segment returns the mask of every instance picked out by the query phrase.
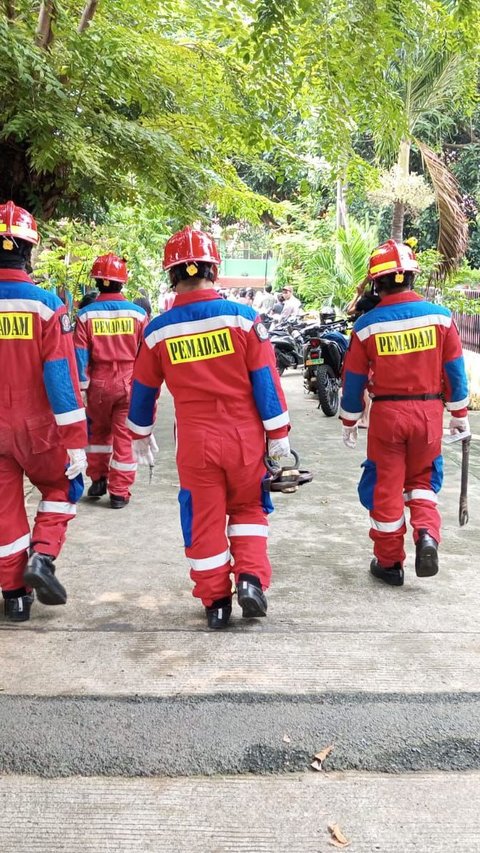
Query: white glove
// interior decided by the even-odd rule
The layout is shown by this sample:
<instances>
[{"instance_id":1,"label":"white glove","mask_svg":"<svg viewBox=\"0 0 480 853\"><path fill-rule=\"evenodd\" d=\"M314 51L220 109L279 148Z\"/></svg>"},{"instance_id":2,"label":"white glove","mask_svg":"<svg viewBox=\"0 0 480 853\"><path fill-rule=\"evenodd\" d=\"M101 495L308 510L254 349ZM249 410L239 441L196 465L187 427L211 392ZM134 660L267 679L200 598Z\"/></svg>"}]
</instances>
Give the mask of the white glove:
<instances>
[{"instance_id":1,"label":"white glove","mask_svg":"<svg viewBox=\"0 0 480 853\"><path fill-rule=\"evenodd\" d=\"M87 393L86 389L82 389L81 391L82 401L85 408L87 407Z\"/></svg>"},{"instance_id":2,"label":"white glove","mask_svg":"<svg viewBox=\"0 0 480 853\"><path fill-rule=\"evenodd\" d=\"M453 435L465 432L470 432L470 428L468 416L463 417L459 417L451 416L449 427L449 431L451 435Z\"/></svg>"},{"instance_id":3,"label":"white glove","mask_svg":"<svg viewBox=\"0 0 480 853\"><path fill-rule=\"evenodd\" d=\"M358 434L358 429L357 424L353 426L343 426L342 431L343 442L346 447L353 450L356 446Z\"/></svg>"},{"instance_id":4,"label":"white glove","mask_svg":"<svg viewBox=\"0 0 480 853\"><path fill-rule=\"evenodd\" d=\"M291 454L290 445L288 437L273 439L268 439L268 457L280 467L282 467L281 463L287 461Z\"/></svg>"},{"instance_id":5,"label":"white glove","mask_svg":"<svg viewBox=\"0 0 480 853\"><path fill-rule=\"evenodd\" d=\"M152 435L141 439L133 440L132 445L134 457L138 464L142 465L155 466L154 454L159 451L155 438L152 433Z\"/></svg>"},{"instance_id":6,"label":"white glove","mask_svg":"<svg viewBox=\"0 0 480 853\"><path fill-rule=\"evenodd\" d=\"M87 466L87 457L84 449L67 449L67 453L69 458L70 463L65 472L66 477L71 480L81 474L85 473Z\"/></svg>"}]
</instances>

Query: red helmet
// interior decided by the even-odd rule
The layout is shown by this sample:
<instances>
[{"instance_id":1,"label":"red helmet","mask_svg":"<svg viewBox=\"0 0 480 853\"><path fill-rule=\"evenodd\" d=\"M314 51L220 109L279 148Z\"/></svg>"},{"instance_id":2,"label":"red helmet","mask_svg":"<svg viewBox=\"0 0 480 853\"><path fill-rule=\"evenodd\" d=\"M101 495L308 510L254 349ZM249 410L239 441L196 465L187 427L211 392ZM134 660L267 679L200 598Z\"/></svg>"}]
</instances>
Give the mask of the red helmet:
<instances>
[{"instance_id":1,"label":"red helmet","mask_svg":"<svg viewBox=\"0 0 480 853\"><path fill-rule=\"evenodd\" d=\"M221 258L218 250L211 236L204 232L199 230L195 230L187 225L184 229L174 234L167 242L164 251L163 269L167 270L177 265L184 263L203 262L219 266L221 262Z\"/></svg>"},{"instance_id":2,"label":"red helmet","mask_svg":"<svg viewBox=\"0 0 480 853\"><path fill-rule=\"evenodd\" d=\"M420 272L419 266L412 248L404 243L399 243L394 240L389 240L374 250L369 260L368 275L371 280L391 273Z\"/></svg>"},{"instance_id":3,"label":"red helmet","mask_svg":"<svg viewBox=\"0 0 480 853\"><path fill-rule=\"evenodd\" d=\"M39 237L35 220L31 214L26 210L18 206L13 201L9 201L4 204L0 205L0 238L5 237L10 237L17 238L36 245L39 243Z\"/></svg>"},{"instance_id":4,"label":"red helmet","mask_svg":"<svg viewBox=\"0 0 480 853\"><path fill-rule=\"evenodd\" d=\"M112 253L100 256L95 260L90 274L92 278L126 283L128 279L128 272L125 259L122 259Z\"/></svg>"}]
</instances>

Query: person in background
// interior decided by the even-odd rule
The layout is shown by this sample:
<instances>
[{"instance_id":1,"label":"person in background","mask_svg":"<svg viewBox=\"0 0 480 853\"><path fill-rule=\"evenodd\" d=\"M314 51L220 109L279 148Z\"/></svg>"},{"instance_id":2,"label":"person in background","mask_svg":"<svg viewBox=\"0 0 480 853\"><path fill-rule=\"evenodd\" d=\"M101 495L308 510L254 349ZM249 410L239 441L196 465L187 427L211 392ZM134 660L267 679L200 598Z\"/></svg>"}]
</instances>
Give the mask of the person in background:
<instances>
[{"instance_id":1,"label":"person in background","mask_svg":"<svg viewBox=\"0 0 480 853\"><path fill-rule=\"evenodd\" d=\"M67 593L57 576L55 562L64 543L68 524L75 516L77 502L83 491L82 475L86 466L85 447L87 443L86 419L78 379L71 333L72 327L65 306L56 295L34 285L27 271L31 271L31 250L39 241L36 222L28 211L10 201L0 206L0 576L5 617L12 622L29 621L34 589L40 603L47 605L65 605ZM31 535L24 501L24 474L41 493Z\"/></svg>"},{"instance_id":2,"label":"person in background","mask_svg":"<svg viewBox=\"0 0 480 853\"><path fill-rule=\"evenodd\" d=\"M282 294L284 302L281 314L280 315L280 322L283 322L287 320L292 321L296 320L299 314L301 306L301 302L294 296L292 287L287 285L282 288Z\"/></svg>"},{"instance_id":3,"label":"person in background","mask_svg":"<svg viewBox=\"0 0 480 853\"><path fill-rule=\"evenodd\" d=\"M133 304L138 306L142 308L145 312L147 316L147 322L149 322L152 316L152 306L150 301L147 296L142 295L137 297L133 300Z\"/></svg>"},{"instance_id":4,"label":"person in background","mask_svg":"<svg viewBox=\"0 0 480 853\"><path fill-rule=\"evenodd\" d=\"M133 366L147 318L143 308L127 300L120 291L128 279L126 261L109 252L97 258L92 267L91 276L95 279L99 293L95 301L78 312L74 340L81 388L86 392L90 444L87 449L88 465L87 474L93 480L87 494L91 499L99 499L109 491L111 509L121 509L129 503L137 465L132 453L132 441L125 422L128 411Z\"/></svg>"},{"instance_id":5,"label":"person in background","mask_svg":"<svg viewBox=\"0 0 480 853\"><path fill-rule=\"evenodd\" d=\"M261 487L266 473L264 456L267 445L269 455L279 466L289 455L289 417L267 331L252 307L219 298L214 288L220 262L220 255L212 238L204 232L187 227L170 238L164 250L164 266L177 293L174 308L149 323L135 366L131 405L128 419L139 463L152 464L152 437L158 393L164 381L173 397L176 415L177 464L180 480L179 505L185 549L194 586L193 594L205 605L208 626L213 629L225 628L232 612L232 571L235 578L238 600L244 617L265 617L267 609L266 591L272 575L267 552L267 514L273 509L269 496Z\"/></svg>"}]
</instances>

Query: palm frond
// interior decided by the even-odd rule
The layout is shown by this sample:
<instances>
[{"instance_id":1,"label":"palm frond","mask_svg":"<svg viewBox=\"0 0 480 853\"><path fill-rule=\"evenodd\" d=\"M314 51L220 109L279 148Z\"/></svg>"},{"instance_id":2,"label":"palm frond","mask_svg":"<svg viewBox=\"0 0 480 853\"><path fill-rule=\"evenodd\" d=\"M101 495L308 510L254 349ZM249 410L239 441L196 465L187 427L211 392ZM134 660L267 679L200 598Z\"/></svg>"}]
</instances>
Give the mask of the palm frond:
<instances>
[{"instance_id":1,"label":"palm frond","mask_svg":"<svg viewBox=\"0 0 480 853\"><path fill-rule=\"evenodd\" d=\"M410 80L408 105L410 130L413 134L417 123L430 114L439 114L447 106L451 105L452 100L458 92L462 78L462 72L465 62L464 58L460 53L440 52L427 51L423 56L419 57L417 71Z\"/></svg>"},{"instance_id":2,"label":"palm frond","mask_svg":"<svg viewBox=\"0 0 480 853\"><path fill-rule=\"evenodd\" d=\"M439 225L438 250L442 256L442 261L434 276L438 280L443 280L457 268L468 247L468 228L467 219L462 206L462 198L459 191L457 180L437 154L425 144L415 140L421 154L424 166L430 177L434 189L439 217Z\"/></svg>"}]
</instances>

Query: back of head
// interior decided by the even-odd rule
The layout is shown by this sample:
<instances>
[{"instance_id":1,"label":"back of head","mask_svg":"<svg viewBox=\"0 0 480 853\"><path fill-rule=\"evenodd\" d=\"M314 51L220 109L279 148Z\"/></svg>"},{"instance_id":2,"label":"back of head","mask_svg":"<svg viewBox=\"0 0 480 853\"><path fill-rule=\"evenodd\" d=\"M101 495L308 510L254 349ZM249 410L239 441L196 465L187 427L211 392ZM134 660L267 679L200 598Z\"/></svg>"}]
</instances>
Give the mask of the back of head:
<instances>
[{"instance_id":1,"label":"back of head","mask_svg":"<svg viewBox=\"0 0 480 853\"><path fill-rule=\"evenodd\" d=\"M148 317L150 318L152 313L152 306L148 298L144 296L140 296L133 299L133 303L144 309Z\"/></svg>"},{"instance_id":2,"label":"back of head","mask_svg":"<svg viewBox=\"0 0 480 853\"><path fill-rule=\"evenodd\" d=\"M163 264L163 269L170 272L171 287L176 287L180 281L194 287L200 285L202 281L216 282L218 274L218 268L221 262L221 258L213 238L205 232L187 226L170 237L165 246Z\"/></svg>"},{"instance_id":3,"label":"back of head","mask_svg":"<svg viewBox=\"0 0 480 853\"><path fill-rule=\"evenodd\" d=\"M39 241L37 226L34 217L26 210L18 206L11 200L0 206L0 267L6 269L18 269L31 271L30 259L33 246L37 245Z\"/></svg>"},{"instance_id":4,"label":"back of head","mask_svg":"<svg viewBox=\"0 0 480 853\"><path fill-rule=\"evenodd\" d=\"M116 293L120 292L123 286L128 280L128 272L125 258L121 258L112 253L100 256L94 261L90 275L95 279L98 288L101 293Z\"/></svg>"},{"instance_id":5,"label":"back of head","mask_svg":"<svg viewBox=\"0 0 480 853\"><path fill-rule=\"evenodd\" d=\"M270 294L272 291L272 286L271 284L267 284L264 289L265 289L265 292Z\"/></svg>"},{"instance_id":6,"label":"back of head","mask_svg":"<svg viewBox=\"0 0 480 853\"><path fill-rule=\"evenodd\" d=\"M78 311L95 301L98 295L96 291L89 291L84 294L79 302L78 307Z\"/></svg>"},{"instance_id":7,"label":"back of head","mask_svg":"<svg viewBox=\"0 0 480 853\"><path fill-rule=\"evenodd\" d=\"M412 288L415 276L420 270L416 257L410 245L390 240L375 249L369 260L368 276L374 283L376 292L386 294L404 291Z\"/></svg>"}]
</instances>

